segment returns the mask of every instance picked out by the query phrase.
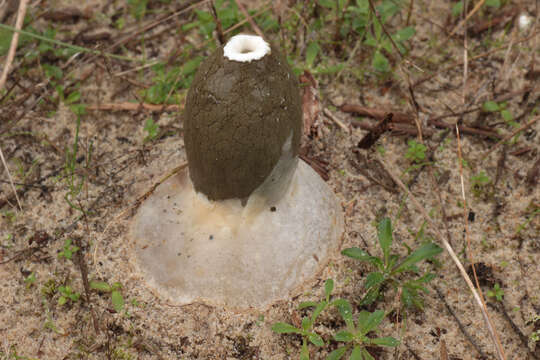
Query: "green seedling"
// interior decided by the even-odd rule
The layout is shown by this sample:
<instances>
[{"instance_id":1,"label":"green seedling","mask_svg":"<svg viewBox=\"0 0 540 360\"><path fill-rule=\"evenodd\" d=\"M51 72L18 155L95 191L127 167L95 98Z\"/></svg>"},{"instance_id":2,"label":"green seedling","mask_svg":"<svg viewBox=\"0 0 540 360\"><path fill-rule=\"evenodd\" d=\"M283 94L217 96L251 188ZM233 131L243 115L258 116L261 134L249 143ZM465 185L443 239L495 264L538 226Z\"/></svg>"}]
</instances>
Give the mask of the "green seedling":
<instances>
[{"instance_id":1,"label":"green seedling","mask_svg":"<svg viewBox=\"0 0 540 360\"><path fill-rule=\"evenodd\" d=\"M77 117L76 123L75 138L70 150L69 146L66 149L66 158L64 168L65 178L68 186L68 190L64 197L64 198L70 207L82 213L86 211L80 206L75 205L87 178L87 171L82 171L82 175L77 169L79 165L79 137L81 118L85 113L85 106L81 104L71 104L70 107ZM91 161L93 149L93 142L90 141L86 150L87 155L84 158L84 166L87 170ZM77 101L78 97L74 97L73 101Z\"/></svg>"},{"instance_id":2,"label":"green seedling","mask_svg":"<svg viewBox=\"0 0 540 360\"><path fill-rule=\"evenodd\" d=\"M199 56L187 61L181 66L176 66L169 70L166 70L163 64L156 64L153 68L155 75L153 78L153 85L143 92L146 101L153 104L161 104L178 102L175 96L177 89L188 89L196 71L203 58Z\"/></svg>"},{"instance_id":3,"label":"green seedling","mask_svg":"<svg viewBox=\"0 0 540 360\"><path fill-rule=\"evenodd\" d=\"M390 63L383 51L390 54L396 52L394 45L396 46L400 54L406 53L406 49L404 43L415 35L415 31L414 27L406 27L397 31L389 36L393 39L389 39L383 30L383 25L392 17L399 12L399 6L392 1L383 1L376 9L380 17L373 20L373 34L370 30L366 32L366 37L365 44L374 48L375 50L372 60L372 65L375 70L382 73L386 73L390 71Z\"/></svg>"},{"instance_id":4,"label":"green seedling","mask_svg":"<svg viewBox=\"0 0 540 360\"><path fill-rule=\"evenodd\" d=\"M57 290L57 286L56 281L54 278L50 278L43 286L42 285L41 292L44 297L51 298L55 294Z\"/></svg>"},{"instance_id":5,"label":"green seedling","mask_svg":"<svg viewBox=\"0 0 540 360\"><path fill-rule=\"evenodd\" d=\"M369 255L366 251L356 247L343 250L342 254L361 261L365 261L374 266L378 270L368 274L366 279L365 286L367 292L361 300L361 305L368 305L373 303L379 296L382 290L385 285L390 285L401 294L401 305L407 308L415 307L423 310L423 301L420 291L428 293L427 289L424 285L435 278L435 274L430 273L426 273L422 276L414 279L403 279L402 276L409 273L419 274L419 270L416 265L421 261L429 259L442 252L442 248L431 242L425 243L419 248L400 261L399 255L390 253L390 247L393 240L391 222L389 218L385 218L378 223L378 240L383 253L383 258Z\"/></svg>"},{"instance_id":6,"label":"green seedling","mask_svg":"<svg viewBox=\"0 0 540 360\"><path fill-rule=\"evenodd\" d=\"M7 210L5 210L0 213L3 219L4 217L7 223L12 223L14 222L16 218L16 214L14 212Z\"/></svg>"},{"instance_id":7,"label":"green seedling","mask_svg":"<svg viewBox=\"0 0 540 360\"><path fill-rule=\"evenodd\" d=\"M475 197L479 197L487 191L487 187L491 182L491 180L483 170L479 173L471 177L471 190L473 194Z\"/></svg>"},{"instance_id":8,"label":"green seedling","mask_svg":"<svg viewBox=\"0 0 540 360\"><path fill-rule=\"evenodd\" d=\"M24 58L25 60L30 62L35 60L38 58L43 59L48 57L66 59L78 52L72 47L54 46L60 44L56 39L57 30L52 28L48 28L41 32L29 26L24 29L27 31L22 31L21 38L25 40L23 42L19 41L19 46L28 44L37 40L37 46L28 50ZM41 66L48 78L49 77L54 77L57 79L62 79L62 71L59 67L45 63Z\"/></svg>"},{"instance_id":9,"label":"green seedling","mask_svg":"<svg viewBox=\"0 0 540 360\"><path fill-rule=\"evenodd\" d=\"M534 348L537 342L540 341L540 329L535 331L534 331L530 334L529 338L530 342L534 345L532 347Z\"/></svg>"},{"instance_id":10,"label":"green seedling","mask_svg":"<svg viewBox=\"0 0 540 360\"><path fill-rule=\"evenodd\" d=\"M507 109L507 102L502 102L498 103L493 101L484 102L482 107L485 112L499 113L505 122L509 125L513 127L517 127L520 125L514 121L514 117L512 113Z\"/></svg>"},{"instance_id":11,"label":"green seedling","mask_svg":"<svg viewBox=\"0 0 540 360\"><path fill-rule=\"evenodd\" d=\"M240 22L243 17L239 10L235 1L229 0L214 0L214 6L216 10L218 20L219 20L223 29L227 29ZM182 31L186 32L192 29L197 29L202 36L207 39L212 39L213 33L216 29L216 22L213 14L209 11L205 11L197 8L195 11L196 16L196 20L187 24L182 27ZM266 24L263 28L268 26L271 24Z\"/></svg>"},{"instance_id":12,"label":"green seedling","mask_svg":"<svg viewBox=\"0 0 540 360\"><path fill-rule=\"evenodd\" d=\"M144 129L147 133L147 136L145 137L144 142L148 142L153 140L157 138L159 131L159 126L157 123L156 124L152 118L148 118L145 123Z\"/></svg>"},{"instance_id":13,"label":"green seedling","mask_svg":"<svg viewBox=\"0 0 540 360\"><path fill-rule=\"evenodd\" d=\"M72 245L72 240L68 238L64 241L63 251L59 252L58 257L60 258L65 257L63 258L71 260L74 253L80 250L78 246Z\"/></svg>"},{"instance_id":14,"label":"green seedling","mask_svg":"<svg viewBox=\"0 0 540 360\"><path fill-rule=\"evenodd\" d=\"M392 39L389 39L383 29L383 25L388 29L388 21L400 12L400 6L395 0L384 0L376 6L377 16L376 18L372 12L368 1L364 0L349 1L339 0L341 1L319 0L318 3L322 6L330 10L332 16L335 14L343 14L340 22L341 26L338 33L342 38L346 38L350 33L354 33L358 38L363 39L363 44L374 49L371 59L371 65L375 71L384 74L389 74L391 69L390 62L385 54L391 54L395 52L394 43L398 50L401 54L405 54L407 50L404 45L406 41L410 39L415 35L415 31L414 27L406 27L391 33L390 35Z\"/></svg>"},{"instance_id":15,"label":"green seedling","mask_svg":"<svg viewBox=\"0 0 540 360\"><path fill-rule=\"evenodd\" d=\"M34 285L36 281L36 279L35 272L32 272L29 276L24 279L25 285L26 283L26 288L28 289Z\"/></svg>"},{"instance_id":16,"label":"green seedling","mask_svg":"<svg viewBox=\"0 0 540 360\"><path fill-rule=\"evenodd\" d=\"M61 306L65 304L70 300L75 303L80 298L80 294L75 292L73 292L72 288L69 286L59 286L58 289L60 296L58 300L58 305L60 305Z\"/></svg>"},{"instance_id":17,"label":"green seedling","mask_svg":"<svg viewBox=\"0 0 540 360\"><path fill-rule=\"evenodd\" d=\"M518 236L531 222L539 213L540 215L540 207L535 208L528 217L526 221L518 225L515 233L514 236Z\"/></svg>"},{"instance_id":18,"label":"green seedling","mask_svg":"<svg viewBox=\"0 0 540 360\"><path fill-rule=\"evenodd\" d=\"M529 342L532 348L534 349L537 344L540 340L540 328L537 326L540 324L540 315L536 314L534 315L533 315L531 319L526 322L526 325L534 325L536 329L529 336ZM539 324L535 324L538 322Z\"/></svg>"},{"instance_id":19,"label":"green seedling","mask_svg":"<svg viewBox=\"0 0 540 360\"><path fill-rule=\"evenodd\" d=\"M501 302L504 295L504 291L501 289L499 284L497 282L493 287L493 289L488 291L487 294L488 297L497 299L495 300Z\"/></svg>"},{"instance_id":20,"label":"green seedling","mask_svg":"<svg viewBox=\"0 0 540 360\"><path fill-rule=\"evenodd\" d=\"M408 148L406 152L405 157L411 161L416 163L419 164L425 161L426 157L425 153L427 149L426 146L413 140L409 140L408 143Z\"/></svg>"},{"instance_id":21,"label":"green seedling","mask_svg":"<svg viewBox=\"0 0 540 360\"><path fill-rule=\"evenodd\" d=\"M121 313L124 307L125 302L120 290L121 290L122 286L120 282L116 282L110 285L106 282L100 281L90 281L90 288L104 293L111 293L111 301L114 308L117 313Z\"/></svg>"},{"instance_id":22,"label":"green seedling","mask_svg":"<svg viewBox=\"0 0 540 360\"><path fill-rule=\"evenodd\" d=\"M335 341L347 343L343 346L339 347L327 356L327 360L339 360L350 350L349 360L374 360L373 356L367 351L366 346L381 346L394 347L401 343L396 339L392 337L378 337L374 338L366 336L370 333L376 331L385 316L384 310L377 310L373 312L369 312L364 310L360 312L355 323L352 313L352 308L349 302L343 299L337 299L334 303L346 324L346 330L340 331L333 336Z\"/></svg>"},{"instance_id":23,"label":"green seedling","mask_svg":"<svg viewBox=\"0 0 540 360\"><path fill-rule=\"evenodd\" d=\"M113 349L111 359L114 360L132 360L135 358L123 347L119 346Z\"/></svg>"},{"instance_id":24,"label":"green seedling","mask_svg":"<svg viewBox=\"0 0 540 360\"><path fill-rule=\"evenodd\" d=\"M127 4L128 6L129 12L133 18L137 20L141 20L145 15L147 10L147 6L148 0L127 0Z\"/></svg>"},{"instance_id":25,"label":"green seedling","mask_svg":"<svg viewBox=\"0 0 540 360\"><path fill-rule=\"evenodd\" d=\"M300 360L305 360L309 359L308 341L318 347L324 346L325 344L321 336L314 332L313 331L313 327L318 317L326 307L332 304L330 301L330 297L334 287L334 283L332 279L328 279L325 283L325 298L319 302L304 302L299 305L299 309L314 308L314 310L311 317L303 317L301 328L298 328L291 324L279 322L274 324L271 329L278 334L298 334L302 336L302 348L300 356Z\"/></svg>"},{"instance_id":26,"label":"green seedling","mask_svg":"<svg viewBox=\"0 0 540 360\"><path fill-rule=\"evenodd\" d=\"M20 33L19 46L32 41L39 40L40 42L38 48L29 50L25 55L24 59L28 61L32 61L39 57L46 57L48 51L52 51L54 57L66 59L79 52L90 53L111 58L121 59L127 61L140 61L125 56L108 53L105 53L100 50L78 46L65 42L54 39L56 31L51 29L46 30L42 35L36 30L30 27L27 27L23 30L17 30L13 27L0 22L0 56L4 55L1 52L4 48L1 39L6 30L11 33L16 31ZM60 46L56 49L53 45Z\"/></svg>"},{"instance_id":27,"label":"green seedling","mask_svg":"<svg viewBox=\"0 0 540 360\"><path fill-rule=\"evenodd\" d=\"M319 46L318 42L314 41L308 44L306 51L306 66L310 68L312 67L317 56L320 50L320 46Z\"/></svg>"},{"instance_id":28,"label":"green seedling","mask_svg":"<svg viewBox=\"0 0 540 360\"><path fill-rule=\"evenodd\" d=\"M459 16L463 11L463 0L461 0L453 5L452 10L452 15L455 17ZM501 5L501 1L499 0L485 0L484 5L488 7L492 7L498 9Z\"/></svg>"},{"instance_id":29,"label":"green seedling","mask_svg":"<svg viewBox=\"0 0 540 360\"><path fill-rule=\"evenodd\" d=\"M1 349L0 352L0 359L4 360L40 360L36 358L19 355L18 354L15 345L12 345L9 350L9 353L4 353Z\"/></svg>"}]
</instances>

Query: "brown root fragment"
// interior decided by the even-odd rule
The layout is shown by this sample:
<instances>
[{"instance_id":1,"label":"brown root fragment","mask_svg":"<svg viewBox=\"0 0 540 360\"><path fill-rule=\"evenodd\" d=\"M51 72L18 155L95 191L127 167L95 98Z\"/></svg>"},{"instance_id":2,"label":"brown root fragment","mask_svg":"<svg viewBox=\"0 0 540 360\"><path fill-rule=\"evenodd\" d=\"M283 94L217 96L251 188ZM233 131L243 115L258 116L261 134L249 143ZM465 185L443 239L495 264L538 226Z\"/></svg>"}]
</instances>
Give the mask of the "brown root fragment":
<instances>
[{"instance_id":1,"label":"brown root fragment","mask_svg":"<svg viewBox=\"0 0 540 360\"><path fill-rule=\"evenodd\" d=\"M375 144L382 134L389 129L388 124L392 121L393 113L387 113L385 117L375 126L362 138L358 144L358 147L362 149L368 149Z\"/></svg>"}]
</instances>

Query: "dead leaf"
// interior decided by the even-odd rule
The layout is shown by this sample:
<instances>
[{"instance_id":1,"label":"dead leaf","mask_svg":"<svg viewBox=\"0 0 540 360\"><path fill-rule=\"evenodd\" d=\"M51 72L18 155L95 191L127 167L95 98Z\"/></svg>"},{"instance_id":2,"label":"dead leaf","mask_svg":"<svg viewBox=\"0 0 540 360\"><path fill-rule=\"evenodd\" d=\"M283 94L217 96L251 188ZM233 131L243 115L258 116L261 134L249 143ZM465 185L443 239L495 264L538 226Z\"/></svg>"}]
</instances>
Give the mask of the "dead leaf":
<instances>
[{"instance_id":1,"label":"dead leaf","mask_svg":"<svg viewBox=\"0 0 540 360\"><path fill-rule=\"evenodd\" d=\"M76 21L83 17L86 17L82 11L77 8L73 7L64 7L66 8L55 9L47 11L43 16L46 20L58 21L56 22Z\"/></svg>"},{"instance_id":2,"label":"dead leaf","mask_svg":"<svg viewBox=\"0 0 540 360\"><path fill-rule=\"evenodd\" d=\"M448 360L448 355L445 342L443 339L441 339L440 344L440 360Z\"/></svg>"}]
</instances>

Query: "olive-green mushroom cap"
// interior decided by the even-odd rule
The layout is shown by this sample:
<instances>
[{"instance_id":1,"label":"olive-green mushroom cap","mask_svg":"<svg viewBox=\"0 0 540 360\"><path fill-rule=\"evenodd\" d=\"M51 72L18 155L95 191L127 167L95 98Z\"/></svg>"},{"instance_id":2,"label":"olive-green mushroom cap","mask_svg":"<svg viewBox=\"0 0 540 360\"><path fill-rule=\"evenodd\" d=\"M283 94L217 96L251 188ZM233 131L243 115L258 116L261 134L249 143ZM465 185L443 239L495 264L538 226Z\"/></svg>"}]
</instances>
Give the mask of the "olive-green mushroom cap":
<instances>
[{"instance_id":1,"label":"olive-green mushroom cap","mask_svg":"<svg viewBox=\"0 0 540 360\"><path fill-rule=\"evenodd\" d=\"M187 96L184 117L184 137L190 176L196 190L204 194L211 200L219 200L233 198L245 199L264 182L280 160L286 157L297 157L301 137L302 113L298 82L284 58L272 45L270 52L258 59L249 61L235 61L225 57L223 47L218 49L202 63L195 76ZM294 171L297 162L288 161L286 172ZM248 48L240 50L241 54L253 50Z\"/></svg>"}]
</instances>

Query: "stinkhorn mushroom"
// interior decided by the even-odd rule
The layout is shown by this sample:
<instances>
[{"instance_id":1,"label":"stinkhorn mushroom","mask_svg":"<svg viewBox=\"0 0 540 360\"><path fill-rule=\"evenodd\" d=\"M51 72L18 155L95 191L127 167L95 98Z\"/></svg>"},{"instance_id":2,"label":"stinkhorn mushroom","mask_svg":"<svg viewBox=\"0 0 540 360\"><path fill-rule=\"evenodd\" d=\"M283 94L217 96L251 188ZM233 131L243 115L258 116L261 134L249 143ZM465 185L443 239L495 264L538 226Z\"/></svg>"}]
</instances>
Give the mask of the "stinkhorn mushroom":
<instances>
[{"instance_id":1,"label":"stinkhorn mushroom","mask_svg":"<svg viewBox=\"0 0 540 360\"><path fill-rule=\"evenodd\" d=\"M327 184L306 164L297 158L301 135L302 113L297 80L280 52L258 36L236 35L223 47L218 49L202 63L195 76L187 97L184 115L184 137L188 168L160 185L141 205L134 219L131 231L136 264L146 281L161 295L178 304L199 302L238 309L263 308L278 300L287 298L320 270L336 247L343 231L343 218L340 204Z\"/></svg>"}]
</instances>

